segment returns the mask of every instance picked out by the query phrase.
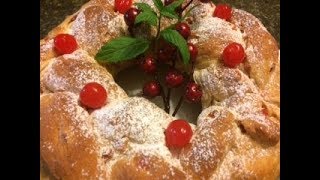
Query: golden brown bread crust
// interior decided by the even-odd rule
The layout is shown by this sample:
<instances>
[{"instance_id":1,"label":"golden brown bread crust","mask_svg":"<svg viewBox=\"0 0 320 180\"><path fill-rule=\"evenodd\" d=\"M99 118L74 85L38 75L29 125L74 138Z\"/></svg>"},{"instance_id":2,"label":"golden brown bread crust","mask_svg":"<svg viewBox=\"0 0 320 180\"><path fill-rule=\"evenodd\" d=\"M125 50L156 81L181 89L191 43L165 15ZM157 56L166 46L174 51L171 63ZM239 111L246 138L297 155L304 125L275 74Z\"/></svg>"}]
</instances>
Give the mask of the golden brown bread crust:
<instances>
[{"instance_id":1,"label":"golden brown bread crust","mask_svg":"<svg viewBox=\"0 0 320 180\"><path fill-rule=\"evenodd\" d=\"M198 47L199 54L194 75L195 81L201 85L204 94L202 100L203 110L198 119L190 145L177 152L168 149L165 145L163 132L173 118L160 109L143 98L128 98L124 91L115 83L112 76L127 65L112 65L106 64L104 68L96 63L93 57L102 44L111 39L128 33L122 15L113 12L113 0L92 0L50 32L46 38L40 41L40 87L41 91L40 108L40 146L42 165L47 167L52 175L59 179L276 179L280 172L280 105L279 89L280 67L279 50L274 39L254 16L241 10L234 9L231 21L227 22L211 16L215 7L213 3L200 4L187 20L192 29L191 41ZM108 102L106 106L90 112L78 104L79 92L83 85L93 81L101 83L108 90ZM221 53L226 45L233 41L243 44L247 55L246 61L237 69L226 68L220 63ZM60 33L69 33L75 36L80 46L78 50L69 55L58 56L53 50L53 38ZM150 4L150 0L140 0ZM137 29L138 36L143 31Z\"/></svg>"},{"instance_id":2,"label":"golden brown bread crust","mask_svg":"<svg viewBox=\"0 0 320 180\"><path fill-rule=\"evenodd\" d=\"M78 97L71 93L61 93L48 94L41 96L40 107L40 145L41 155L46 165L50 166L50 172L56 177L64 179L84 179L90 177L98 178L103 173L98 173L99 168L98 165L98 156L96 152L97 146L95 137L87 132L87 128L91 128L88 122L87 123L89 115L85 110L78 106L77 101Z\"/></svg>"}]
</instances>

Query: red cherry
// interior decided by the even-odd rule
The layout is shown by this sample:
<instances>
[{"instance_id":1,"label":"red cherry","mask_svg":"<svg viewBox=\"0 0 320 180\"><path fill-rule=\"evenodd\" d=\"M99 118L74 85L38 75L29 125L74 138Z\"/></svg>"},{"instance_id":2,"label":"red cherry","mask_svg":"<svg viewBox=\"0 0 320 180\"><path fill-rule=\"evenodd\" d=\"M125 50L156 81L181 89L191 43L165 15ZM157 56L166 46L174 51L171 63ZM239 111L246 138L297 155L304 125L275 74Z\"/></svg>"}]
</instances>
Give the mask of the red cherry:
<instances>
[{"instance_id":1,"label":"red cherry","mask_svg":"<svg viewBox=\"0 0 320 180\"><path fill-rule=\"evenodd\" d=\"M176 30L186 39L190 36L191 32L189 25L185 23L178 23L175 27Z\"/></svg>"},{"instance_id":2,"label":"red cherry","mask_svg":"<svg viewBox=\"0 0 320 180\"><path fill-rule=\"evenodd\" d=\"M107 93L104 87L98 83L94 82L93 82L86 84L83 88L80 93L80 100L82 104L90 108L92 108L94 109L102 107L105 103L107 98Z\"/></svg>"},{"instance_id":3,"label":"red cherry","mask_svg":"<svg viewBox=\"0 0 320 180\"><path fill-rule=\"evenodd\" d=\"M164 63L170 61L170 60L174 60L176 53L176 48L173 46L167 43L167 44L163 46L163 47L158 50L157 57L159 61Z\"/></svg>"},{"instance_id":4,"label":"red cherry","mask_svg":"<svg viewBox=\"0 0 320 180\"><path fill-rule=\"evenodd\" d=\"M186 100L189 102L193 103L200 102L202 96L202 92L201 87L197 84L193 82L189 82L187 85L185 95Z\"/></svg>"},{"instance_id":5,"label":"red cherry","mask_svg":"<svg viewBox=\"0 0 320 180\"><path fill-rule=\"evenodd\" d=\"M115 0L115 4L114 7L115 11L119 11L122 15L123 14L127 11L129 10L132 5L133 0Z\"/></svg>"},{"instance_id":6,"label":"red cherry","mask_svg":"<svg viewBox=\"0 0 320 180\"><path fill-rule=\"evenodd\" d=\"M129 26L133 26L135 22L136 17L137 17L140 12L138 9L134 8L131 8L125 12L124 17L125 23Z\"/></svg>"},{"instance_id":7,"label":"red cherry","mask_svg":"<svg viewBox=\"0 0 320 180\"><path fill-rule=\"evenodd\" d=\"M213 15L215 17L217 17L223 19L227 21L229 21L232 15L232 9L229 5L223 4L218 4L215 9Z\"/></svg>"},{"instance_id":8,"label":"red cherry","mask_svg":"<svg viewBox=\"0 0 320 180\"><path fill-rule=\"evenodd\" d=\"M160 95L161 91L160 84L156 81L152 80L154 81L150 81L145 84L143 88L143 95L148 97L151 98L155 97Z\"/></svg>"},{"instance_id":9,"label":"red cherry","mask_svg":"<svg viewBox=\"0 0 320 180\"><path fill-rule=\"evenodd\" d=\"M184 79L184 78L181 72L175 69L171 69L173 70L168 71L165 77L165 81L166 85L170 88L174 88L178 87L183 83Z\"/></svg>"},{"instance_id":10,"label":"red cherry","mask_svg":"<svg viewBox=\"0 0 320 180\"><path fill-rule=\"evenodd\" d=\"M233 68L242 63L246 56L244 49L241 44L236 43L232 43L225 47L225 48L223 52L222 57L224 64L228 67Z\"/></svg>"},{"instance_id":11,"label":"red cherry","mask_svg":"<svg viewBox=\"0 0 320 180\"><path fill-rule=\"evenodd\" d=\"M68 54L72 53L73 52L77 49L77 45L78 46L75 38L74 37L74 36L67 34L58 34L54 39L54 46L55 50L59 55Z\"/></svg>"},{"instance_id":12,"label":"red cherry","mask_svg":"<svg viewBox=\"0 0 320 180\"><path fill-rule=\"evenodd\" d=\"M196 46L194 44L190 43L188 43L188 47L190 55L190 58L192 62L195 62L198 54L198 50Z\"/></svg>"},{"instance_id":13,"label":"red cherry","mask_svg":"<svg viewBox=\"0 0 320 180\"><path fill-rule=\"evenodd\" d=\"M165 136L166 144L169 148L182 148L187 145L190 141L193 134L191 127L187 121L182 119L178 119L171 122L168 126L165 132Z\"/></svg>"},{"instance_id":14,"label":"red cherry","mask_svg":"<svg viewBox=\"0 0 320 180\"><path fill-rule=\"evenodd\" d=\"M141 69L146 73L151 74L155 73L157 65L156 67L156 61L153 57L149 56L144 58L143 59L140 63L139 66L140 64L140 69Z\"/></svg>"}]
</instances>

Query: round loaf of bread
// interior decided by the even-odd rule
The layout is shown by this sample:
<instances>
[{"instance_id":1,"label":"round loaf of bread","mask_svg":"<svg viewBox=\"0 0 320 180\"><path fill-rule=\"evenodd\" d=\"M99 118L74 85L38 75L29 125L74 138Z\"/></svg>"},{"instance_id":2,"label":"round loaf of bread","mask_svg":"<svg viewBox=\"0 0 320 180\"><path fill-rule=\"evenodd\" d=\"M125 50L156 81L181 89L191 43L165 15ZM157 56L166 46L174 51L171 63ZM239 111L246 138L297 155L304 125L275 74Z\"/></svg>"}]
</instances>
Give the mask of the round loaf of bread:
<instances>
[{"instance_id":1,"label":"round loaf of bread","mask_svg":"<svg viewBox=\"0 0 320 180\"><path fill-rule=\"evenodd\" d=\"M190 144L180 150L172 151L166 147L164 130L174 118L145 98L139 97L129 97L125 92L114 80L116 73L132 64L128 63L98 65L94 57L103 44L117 37L129 34L122 14L113 11L114 0L91 0L78 11L70 16L40 41L40 146L41 166L40 173L42 179L64 179L68 180L95 179L192 179L277 179L280 173L280 53L276 41L257 18L243 10L233 9L230 22L212 16L215 7L213 3L201 3L195 0L192 4L198 4L186 20L192 31L189 40L198 47L198 56L193 76L194 81L201 86L203 93L201 102L203 109L197 120L197 125L190 124L194 132ZM108 91L107 104L101 108L90 111L79 104L79 94L83 86L90 82L98 82ZM237 42L245 48L246 60L236 68L225 67L221 62L222 51L230 42ZM59 55L55 53L53 38L60 33L68 33L76 38L79 48L71 54ZM141 28L134 31L136 36L151 36L155 31ZM148 4L154 8L152 0L136 0ZM164 28L171 21L164 18L162 22Z\"/></svg>"}]
</instances>

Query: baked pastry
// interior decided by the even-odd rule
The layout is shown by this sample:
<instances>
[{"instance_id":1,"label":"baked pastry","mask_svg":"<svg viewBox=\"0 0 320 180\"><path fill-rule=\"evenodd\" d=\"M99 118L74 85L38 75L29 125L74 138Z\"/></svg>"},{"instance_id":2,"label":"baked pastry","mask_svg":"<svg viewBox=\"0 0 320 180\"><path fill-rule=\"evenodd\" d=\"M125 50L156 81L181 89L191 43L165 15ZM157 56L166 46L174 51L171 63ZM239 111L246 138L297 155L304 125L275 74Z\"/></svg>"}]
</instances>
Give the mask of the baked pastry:
<instances>
[{"instance_id":1,"label":"baked pastry","mask_svg":"<svg viewBox=\"0 0 320 180\"><path fill-rule=\"evenodd\" d=\"M121 69L131 64L98 64L94 57L102 45L112 39L129 33L122 14L114 12L113 0L91 0L77 12L70 16L40 41L40 134L41 178L72 179L276 179L280 175L280 99L279 95L280 61L280 52L274 39L256 17L242 10L233 9L230 22L211 16L216 6L212 3L192 2L198 5L191 13L187 20L192 30L190 41L197 45L199 53L193 76L195 82L201 86L203 92L202 101L203 110L197 119L197 126L190 124L194 133L189 144L178 151L172 151L166 145L164 132L168 125L174 118L143 97L128 97L122 88L116 84L113 77ZM79 103L79 95L82 87L91 82L100 83L108 92L107 104L102 107L94 110L88 110ZM236 68L225 67L220 60L222 51L231 42L237 42L245 48L246 60ZM54 37L62 33L72 34L76 38L79 48L70 54L58 55L54 48ZM145 35L143 29L137 29L136 36ZM154 6L151 0L140 0L152 6Z\"/></svg>"}]
</instances>

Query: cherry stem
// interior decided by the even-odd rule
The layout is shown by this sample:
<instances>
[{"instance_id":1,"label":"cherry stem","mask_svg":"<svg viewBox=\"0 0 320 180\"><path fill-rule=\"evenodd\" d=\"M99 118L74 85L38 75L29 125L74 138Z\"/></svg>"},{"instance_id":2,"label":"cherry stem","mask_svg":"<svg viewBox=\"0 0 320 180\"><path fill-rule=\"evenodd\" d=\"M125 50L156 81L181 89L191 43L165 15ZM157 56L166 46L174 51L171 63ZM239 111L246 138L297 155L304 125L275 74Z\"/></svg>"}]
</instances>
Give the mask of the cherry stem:
<instances>
[{"instance_id":1,"label":"cherry stem","mask_svg":"<svg viewBox=\"0 0 320 180\"><path fill-rule=\"evenodd\" d=\"M182 9L181 12L183 12L193 1L194 0L190 0Z\"/></svg>"},{"instance_id":2,"label":"cherry stem","mask_svg":"<svg viewBox=\"0 0 320 180\"><path fill-rule=\"evenodd\" d=\"M161 95L163 100L164 108L165 112L168 113L169 113L170 109L170 104L167 102L169 102L168 98L166 101L166 99L163 87L160 85L161 89Z\"/></svg>"},{"instance_id":3,"label":"cherry stem","mask_svg":"<svg viewBox=\"0 0 320 180\"><path fill-rule=\"evenodd\" d=\"M180 108L182 104L184 97L183 95L182 95L179 100L177 105L172 115L174 117Z\"/></svg>"},{"instance_id":4,"label":"cherry stem","mask_svg":"<svg viewBox=\"0 0 320 180\"><path fill-rule=\"evenodd\" d=\"M162 14L160 14L158 19L158 23L157 30L156 39L159 39L160 32L160 28L161 22Z\"/></svg>"},{"instance_id":5,"label":"cherry stem","mask_svg":"<svg viewBox=\"0 0 320 180\"><path fill-rule=\"evenodd\" d=\"M171 92L171 88L168 88L166 100L167 105L166 103L167 107L169 113L170 111L170 98Z\"/></svg>"},{"instance_id":6,"label":"cherry stem","mask_svg":"<svg viewBox=\"0 0 320 180\"><path fill-rule=\"evenodd\" d=\"M159 82L160 86L161 96L163 100L164 109L166 113L169 113L170 107L167 102L166 97L165 95L163 86L161 85L157 75L158 72L156 72L155 77L154 75L155 80Z\"/></svg>"},{"instance_id":7,"label":"cherry stem","mask_svg":"<svg viewBox=\"0 0 320 180\"><path fill-rule=\"evenodd\" d=\"M193 77L194 67L195 69L194 63L192 63L191 67L191 71L189 77L190 79L189 80L191 81Z\"/></svg>"},{"instance_id":8,"label":"cherry stem","mask_svg":"<svg viewBox=\"0 0 320 180\"><path fill-rule=\"evenodd\" d=\"M170 103L171 89L173 88L168 88L166 100L168 109L169 113L170 111ZM172 67L175 68L175 60L176 59L172 58ZM179 61L179 56L178 59Z\"/></svg>"}]
</instances>

